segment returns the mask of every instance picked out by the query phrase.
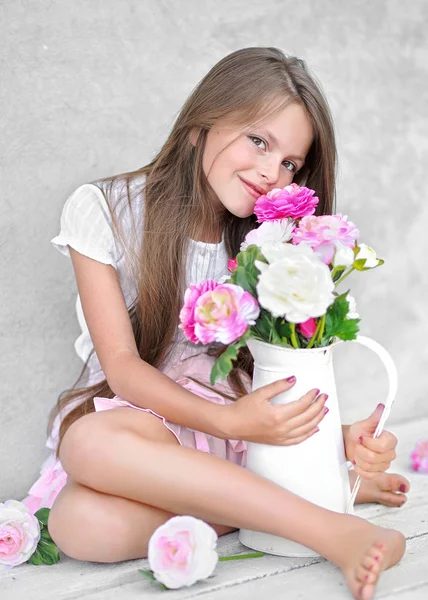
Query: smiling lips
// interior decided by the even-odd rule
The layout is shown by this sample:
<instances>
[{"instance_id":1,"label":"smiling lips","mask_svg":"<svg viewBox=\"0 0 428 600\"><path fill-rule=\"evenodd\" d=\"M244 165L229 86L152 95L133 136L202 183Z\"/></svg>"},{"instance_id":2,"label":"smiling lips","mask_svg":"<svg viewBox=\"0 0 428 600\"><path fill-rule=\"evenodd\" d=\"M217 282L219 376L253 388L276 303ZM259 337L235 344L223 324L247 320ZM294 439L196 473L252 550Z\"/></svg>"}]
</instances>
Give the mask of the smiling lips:
<instances>
[{"instance_id":1,"label":"smiling lips","mask_svg":"<svg viewBox=\"0 0 428 600\"><path fill-rule=\"evenodd\" d=\"M264 189L259 186L248 181L240 177L241 181L243 182L244 186L250 194L257 198L267 193Z\"/></svg>"}]
</instances>

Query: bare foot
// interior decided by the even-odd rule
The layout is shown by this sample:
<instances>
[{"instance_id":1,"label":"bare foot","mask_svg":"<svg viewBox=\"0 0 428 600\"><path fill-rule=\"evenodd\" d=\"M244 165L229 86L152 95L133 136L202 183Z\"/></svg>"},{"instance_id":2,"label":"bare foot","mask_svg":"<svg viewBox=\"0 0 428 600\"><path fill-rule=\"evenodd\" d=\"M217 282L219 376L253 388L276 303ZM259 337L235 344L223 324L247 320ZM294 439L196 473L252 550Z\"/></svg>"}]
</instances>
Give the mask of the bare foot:
<instances>
[{"instance_id":1,"label":"bare foot","mask_svg":"<svg viewBox=\"0 0 428 600\"><path fill-rule=\"evenodd\" d=\"M400 561L404 553L406 544L405 537L398 531L376 526L361 518L351 515L343 515L338 525L340 533L333 537L334 541L333 548L323 555L342 569L353 597L357 600L370 600L374 597L375 587L381 572L393 566Z\"/></svg>"},{"instance_id":2,"label":"bare foot","mask_svg":"<svg viewBox=\"0 0 428 600\"><path fill-rule=\"evenodd\" d=\"M410 489L410 482L403 476L396 474L382 473L380 476L372 480L361 480L361 485L356 497L355 504L370 503L379 503L387 506L396 507L402 507L407 500L406 494ZM352 489L357 476L352 469L349 474L351 489Z\"/></svg>"}]
</instances>

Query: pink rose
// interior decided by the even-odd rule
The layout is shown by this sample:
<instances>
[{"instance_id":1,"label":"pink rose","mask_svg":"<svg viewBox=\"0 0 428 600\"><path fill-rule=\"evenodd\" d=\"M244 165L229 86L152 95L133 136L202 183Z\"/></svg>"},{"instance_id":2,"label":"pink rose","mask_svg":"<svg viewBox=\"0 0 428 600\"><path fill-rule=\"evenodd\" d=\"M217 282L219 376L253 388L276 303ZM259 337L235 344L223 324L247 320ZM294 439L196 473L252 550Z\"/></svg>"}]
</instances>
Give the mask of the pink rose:
<instances>
[{"instance_id":1,"label":"pink rose","mask_svg":"<svg viewBox=\"0 0 428 600\"><path fill-rule=\"evenodd\" d=\"M338 215L307 216L303 218L294 231L292 240L293 244L297 245L303 242L311 246L321 260L326 264L330 264L333 259L336 247L345 246L354 249L356 240L359 236L359 232L353 223L347 221L347 216Z\"/></svg>"},{"instance_id":2,"label":"pink rose","mask_svg":"<svg viewBox=\"0 0 428 600\"><path fill-rule=\"evenodd\" d=\"M317 325L316 320L313 318L309 318L308 320L302 323L298 324L297 328L305 337L309 339L314 335Z\"/></svg>"},{"instance_id":3,"label":"pink rose","mask_svg":"<svg viewBox=\"0 0 428 600\"><path fill-rule=\"evenodd\" d=\"M410 455L411 465L413 470L423 473L428 473L428 440L422 440L417 443L415 447L412 451Z\"/></svg>"},{"instance_id":4,"label":"pink rose","mask_svg":"<svg viewBox=\"0 0 428 600\"><path fill-rule=\"evenodd\" d=\"M219 284L213 291L208 291L199 298L195 307L195 334L204 345L213 342L219 342L223 344L230 344L242 336L247 330L249 325L254 325L260 311L258 304L254 297L237 284Z\"/></svg>"},{"instance_id":5,"label":"pink rose","mask_svg":"<svg viewBox=\"0 0 428 600\"><path fill-rule=\"evenodd\" d=\"M38 519L30 513L28 508L20 502L13 500L9 500L4 503L0 503L0 565L4 568L10 568L21 564L27 561L36 550L40 537L40 527Z\"/></svg>"},{"instance_id":6,"label":"pink rose","mask_svg":"<svg viewBox=\"0 0 428 600\"><path fill-rule=\"evenodd\" d=\"M208 578L214 571L218 560L218 556L216 551L217 535L213 528L203 521L190 516L177 516L172 518L155 530L149 541L148 552L149 564L155 578L170 589L177 589L181 587L193 585L197 581Z\"/></svg>"},{"instance_id":7,"label":"pink rose","mask_svg":"<svg viewBox=\"0 0 428 600\"><path fill-rule=\"evenodd\" d=\"M208 280L201 283L195 284L190 284L189 288L186 291L184 297L184 303L179 316L181 322L179 328L183 330L187 338L194 343L198 343L200 340L195 334L194 330L195 326L194 312L196 303L200 296L204 294L206 291L215 289L219 283L213 280Z\"/></svg>"},{"instance_id":8,"label":"pink rose","mask_svg":"<svg viewBox=\"0 0 428 600\"><path fill-rule=\"evenodd\" d=\"M320 199L314 195L315 191L305 187L301 187L294 183L284 188L276 188L272 190L265 195L260 196L257 200L254 207L254 213L257 217L259 223L275 220L285 219L290 217L296 219L313 214Z\"/></svg>"},{"instance_id":9,"label":"pink rose","mask_svg":"<svg viewBox=\"0 0 428 600\"><path fill-rule=\"evenodd\" d=\"M237 268L238 264L237 259L235 258L228 260L227 267L230 272L232 272Z\"/></svg>"}]
</instances>

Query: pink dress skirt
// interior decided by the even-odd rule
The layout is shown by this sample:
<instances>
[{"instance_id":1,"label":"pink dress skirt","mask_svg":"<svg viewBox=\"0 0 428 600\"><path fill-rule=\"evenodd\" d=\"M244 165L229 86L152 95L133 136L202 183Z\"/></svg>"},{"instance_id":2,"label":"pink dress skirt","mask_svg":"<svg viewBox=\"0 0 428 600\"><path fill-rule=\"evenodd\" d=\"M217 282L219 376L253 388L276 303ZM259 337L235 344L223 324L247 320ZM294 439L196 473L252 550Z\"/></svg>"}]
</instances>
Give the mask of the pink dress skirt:
<instances>
[{"instance_id":1,"label":"pink dress skirt","mask_svg":"<svg viewBox=\"0 0 428 600\"><path fill-rule=\"evenodd\" d=\"M180 445L218 456L241 466L245 466L246 452L246 441L230 439L225 440L170 422L161 415L150 409L137 406L115 395L115 398L94 397L95 412L122 407L126 407L151 413L163 421L166 428L172 432ZM51 452L41 466L40 476L30 489L28 495L22 501L33 514L41 507L51 508L55 499L67 481L67 475L64 471L60 461L55 456L55 450L57 446L60 421L58 416L54 423L52 434L45 443ZM181 386L199 396L217 404L225 405L234 402L213 391L193 381L189 377L195 378L209 384L209 376L214 359L204 353L189 357L174 366L166 367L163 372ZM226 382L218 382L215 387L220 391L230 395L234 395ZM251 391L251 379L244 375L244 379L247 390ZM97 382L101 377L88 380L88 386ZM72 410L81 400L77 400L74 404L69 405L68 411Z\"/></svg>"}]
</instances>

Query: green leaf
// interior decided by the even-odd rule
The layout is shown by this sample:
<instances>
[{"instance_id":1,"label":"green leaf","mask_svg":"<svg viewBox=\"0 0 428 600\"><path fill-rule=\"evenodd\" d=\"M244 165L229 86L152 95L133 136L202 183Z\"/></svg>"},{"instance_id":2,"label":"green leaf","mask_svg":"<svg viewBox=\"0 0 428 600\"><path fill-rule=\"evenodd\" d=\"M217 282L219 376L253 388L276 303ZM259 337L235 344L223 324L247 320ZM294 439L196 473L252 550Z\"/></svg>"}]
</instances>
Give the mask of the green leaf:
<instances>
[{"instance_id":1,"label":"green leaf","mask_svg":"<svg viewBox=\"0 0 428 600\"><path fill-rule=\"evenodd\" d=\"M349 311L349 302L347 298L349 290L337 296L333 304L327 309L325 331L320 345L327 345L332 337L338 337L344 340L351 340L355 339L359 330L358 324L361 319L347 319L346 317Z\"/></svg>"},{"instance_id":2,"label":"green leaf","mask_svg":"<svg viewBox=\"0 0 428 600\"><path fill-rule=\"evenodd\" d=\"M28 564L39 565L43 564L43 560L42 559L39 551L37 547L35 551L27 562Z\"/></svg>"},{"instance_id":3,"label":"green leaf","mask_svg":"<svg viewBox=\"0 0 428 600\"><path fill-rule=\"evenodd\" d=\"M337 267L335 268L336 272L333 277L333 282L334 282L338 281L346 269L348 267L344 266L341 266L343 267Z\"/></svg>"},{"instance_id":4,"label":"green leaf","mask_svg":"<svg viewBox=\"0 0 428 600\"><path fill-rule=\"evenodd\" d=\"M47 528L46 527L42 527L44 528L41 528L41 540L47 541L49 542L53 542L53 541Z\"/></svg>"},{"instance_id":5,"label":"green leaf","mask_svg":"<svg viewBox=\"0 0 428 600\"><path fill-rule=\"evenodd\" d=\"M60 561L60 557L58 549L54 542L44 542L41 540L38 545L37 549L42 560L44 564L52 565Z\"/></svg>"},{"instance_id":6,"label":"green leaf","mask_svg":"<svg viewBox=\"0 0 428 600\"><path fill-rule=\"evenodd\" d=\"M225 380L231 371L233 367L232 361L236 360L240 348L246 345L246 341L250 335L250 328L248 328L244 335L235 342L227 347L225 351L217 358L211 370L210 379L211 384L213 387L218 379Z\"/></svg>"},{"instance_id":7,"label":"green leaf","mask_svg":"<svg viewBox=\"0 0 428 600\"><path fill-rule=\"evenodd\" d=\"M49 508L42 508L35 512L35 515L42 524L47 527L50 510Z\"/></svg>"},{"instance_id":8,"label":"green leaf","mask_svg":"<svg viewBox=\"0 0 428 600\"><path fill-rule=\"evenodd\" d=\"M255 286L250 275L247 271L245 267L238 266L234 273L234 283L242 287L246 291L254 295L255 293Z\"/></svg>"},{"instance_id":9,"label":"green leaf","mask_svg":"<svg viewBox=\"0 0 428 600\"><path fill-rule=\"evenodd\" d=\"M151 583L157 584L161 589L165 590L169 589L167 587L156 579L153 574L153 571L149 570L142 570L140 569L137 571Z\"/></svg>"},{"instance_id":10,"label":"green leaf","mask_svg":"<svg viewBox=\"0 0 428 600\"><path fill-rule=\"evenodd\" d=\"M291 329L290 324L282 319L279 321L278 328L278 332L281 338L289 338L291 334Z\"/></svg>"}]
</instances>

